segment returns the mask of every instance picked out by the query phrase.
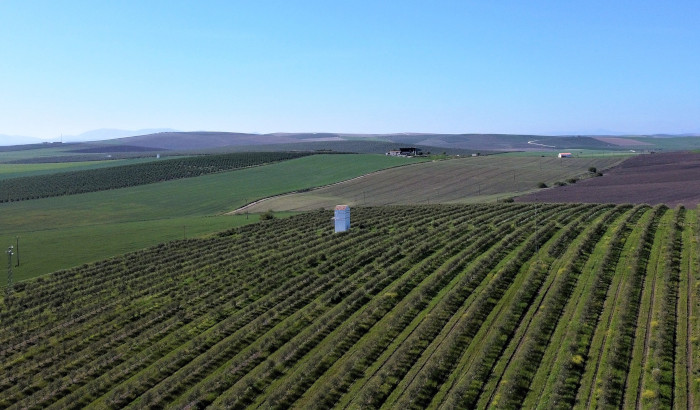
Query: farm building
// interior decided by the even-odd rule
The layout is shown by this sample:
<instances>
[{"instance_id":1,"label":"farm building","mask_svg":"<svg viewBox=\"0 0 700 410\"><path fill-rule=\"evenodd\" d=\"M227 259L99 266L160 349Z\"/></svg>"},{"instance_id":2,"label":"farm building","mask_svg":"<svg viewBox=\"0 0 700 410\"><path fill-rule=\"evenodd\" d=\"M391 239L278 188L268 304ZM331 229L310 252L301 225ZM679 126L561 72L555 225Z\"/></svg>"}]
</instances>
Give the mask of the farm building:
<instances>
[{"instance_id":1,"label":"farm building","mask_svg":"<svg viewBox=\"0 0 700 410\"><path fill-rule=\"evenodd\" d=\"M393 156L413 156L418 155L418 149L414 147L408 147L404 148L400 148L399 150L390 150L390 151L386 153L386 155Z\"/></svg>"},{"instance_id":2,"label":"farm building","mask_svg":"<svg viewBox=\"0 0 700 410\"><path fill-rule=\"evenodd\" d=\"M344 232L350 229L350 209L348 205L337 205L335 208L334 220L335 226L335 232Z\"/></svg>"},{"instance_id":3,"label":"farm building","mask_svg":"<svg viewBox=\"0 0 700 410\"><path fill-rule=\"evenodd\" d=\"M558 158L568 158L572 157L572 154L570 153L559 153L558 156Z\"/></svg>"}]
</instances>

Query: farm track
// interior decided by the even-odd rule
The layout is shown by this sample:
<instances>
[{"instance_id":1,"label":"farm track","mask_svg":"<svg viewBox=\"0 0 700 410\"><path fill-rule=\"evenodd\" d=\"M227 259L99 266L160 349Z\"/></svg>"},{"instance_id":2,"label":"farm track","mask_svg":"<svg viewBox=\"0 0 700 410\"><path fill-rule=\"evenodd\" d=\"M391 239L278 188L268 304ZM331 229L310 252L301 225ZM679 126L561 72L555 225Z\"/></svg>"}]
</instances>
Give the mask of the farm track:
<instances>
[{"instance_id":1,"label":"farm track","mask_svg":"<svg viewBox=\"0 0 700 410\"><path fill-rule=\"evenodd\" d=\"M215 237L174 242L20 283L10 299L0 298L0 408L365 408L462 408L667 406L691 408L697 403L697 349L693 337L697 337L697 210L582 204L492 204L352 208L353 228L347 233L333 235L328 212L319 211L230 230ZM486 172L504 179L514 172L495 168ZM379 190L371 194L390 195L390 191Z\"/></svg>"}]
</instances>

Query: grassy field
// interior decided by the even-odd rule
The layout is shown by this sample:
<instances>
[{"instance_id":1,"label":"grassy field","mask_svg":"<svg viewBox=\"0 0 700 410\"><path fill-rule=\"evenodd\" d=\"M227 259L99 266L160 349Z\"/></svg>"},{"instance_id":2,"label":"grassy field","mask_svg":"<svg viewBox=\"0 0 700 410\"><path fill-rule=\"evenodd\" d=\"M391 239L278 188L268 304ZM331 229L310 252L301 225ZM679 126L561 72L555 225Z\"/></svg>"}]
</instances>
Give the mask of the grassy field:
<instances>
[{"instance_id":1,"label":"grassy field","mask_svg":"<svg viewBox=\"0 0 700 410\"><path fill-rule=\"evenodd\" d=\"M45 175L68 171L77 171L106 168L123 165L127 165L154 161L156 158L137 158L133 159L110 160L100 161L65 162L55 163L23 164L0 164L0 179L4 179L28 176Z\"/></svg>"},{"instance_id":2,"label":"grassy field","mask_svg":"<svg viewBox=\"0 0 700 410\"><path fill-rule=\"evenodd\" d=\"M2 204L0 208L0 239L5 247L15 243L15 237L20 236L21 252L25 255L20 266L15 269L15 279L19 280L156 244L173 237L179 239L184 226L188 226L192 235L211 233L242 223L247 219L208 218L227 212L255 199L336 182L388 167L398 166L414 160L376 155L317 155L265 166L186 179L115 190ZM4 274L0 283L5 283Z\"/></svg>"},{"instance_id":3,"label":"grassy field","mask_svg":"<svg viewBox=\"0 0 700 410\"><path fill-rule=\"evenodd\" d=\"M387 170L332 186L307 192L281 196L263 201L245 210L252 212L261 212L267 210L292 210L297 211L331 207L337 204L360 205L370 206L396 204L463 203L493 202L537 189L538 183L543 182L550 186L556 182L588 175L589 166L602 170L620 162L626 157L593 157L560 159L549 157L514 157L494 155L482 157L472 157L418 164L413 166Z\"/></svg>"},{"instance_id":4,"label":"grassy field","mask_svg":"<svg viewBox=\"0 0 700 410\"><path fill-rule=\"evenodd\" d=\"M698 264L689 259L697 254L698 210L647 206L575 204L483 204L353 208L351 231L334 235L329 211L317 211L242 227L208 238L177 241L20 283L9 297L0 295L0 408L206 408L588 408L592 406L636 408L695 408L700 396L696 375L700 370L697 352Z\"/></svg>"},{"instance_id":5,"label":"grassy field","mask_svg":"<svg viewBox=\"0 0 700 410\"><path fill-rule=\"evenodd\" d=\"M71 154L66 152L66 146L51 146L32 149L13 151L8 151L0 152L0 163L22 160L40 158L63 156L70 156Z\"/></svg>"}]
</instances>

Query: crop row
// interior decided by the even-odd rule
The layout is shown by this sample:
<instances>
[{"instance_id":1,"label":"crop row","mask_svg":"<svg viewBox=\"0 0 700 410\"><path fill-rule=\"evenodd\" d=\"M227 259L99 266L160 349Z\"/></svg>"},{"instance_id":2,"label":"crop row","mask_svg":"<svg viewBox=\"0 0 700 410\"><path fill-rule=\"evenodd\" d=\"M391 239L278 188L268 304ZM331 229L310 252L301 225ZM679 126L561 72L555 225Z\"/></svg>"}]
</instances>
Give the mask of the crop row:
<instances>
[{"instance_id":1,"label":"crop row","mask_svg":"<svg viewBox=\"0 0 700 410\"><path fill-rule=\"evenodd\" d=\"M645 206L578 204L486 204L353 208L351 231L335 235L327 210L232 229L210 238L177 241L20 283L0 303L0 407L7 408L196 408L291 408L396 408L633 407L637 405L691 407L698 402L696 345L698 299L697 210Z\"/></svg>"},{"instance_id":2,"label":"crop row","mask_svg":"<svg viewBox=\"0 0 700 410\"><path fill-rule=\"evenodd\" d=\"M199 156L160 160L143 163L88 170L63 172L49 175L31 176L0 180L0 203L76 194L122 188L204 175L297 158L309 155L311 153L289 152L250 152Z\"/></svg>"}]
</instances>

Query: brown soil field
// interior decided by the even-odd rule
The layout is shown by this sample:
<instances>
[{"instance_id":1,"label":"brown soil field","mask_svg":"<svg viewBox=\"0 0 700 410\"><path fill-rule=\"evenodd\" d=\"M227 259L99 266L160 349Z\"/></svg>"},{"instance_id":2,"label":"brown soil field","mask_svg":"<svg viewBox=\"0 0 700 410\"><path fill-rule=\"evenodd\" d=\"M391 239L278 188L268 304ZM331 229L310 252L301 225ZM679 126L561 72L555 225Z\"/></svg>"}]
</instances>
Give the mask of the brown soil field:
<instances>
[{"instance_id":1,"label":"brown soil field","mask_svg":"<svg viewBox=\"0 0 700 410\"><path fill-rule=\"evenodd\" d=\"M662 203L672 206L683 205L687 207L696 207L700 202L700 154L690 153L667 153L663 154L650 154L633 157L613 168L603 176L582 181L567 186L545 189L517 198L516 201L523 202L616 203L637 203L658 204Z\"/></svg>"},{"instance_id":2,"label":"brown soil field","mask_svg":"<svg viewBox=\"0 0 700 410\"><path fill-rule=\"evenodd\" d=\"M305 192L287 194L259 201L237 210L232 213L276 211L306 211L321 208L329 209L338 204L369 206L449 203L471 203L494 202L536 190L540 181L550 185L554 182L587 175L589 166L607 169L621 162L624 157L594 157L559 159L552 157L514 157L491 155L421 163L380 171L350 180Z\"/></svg>"}]
</instances>

